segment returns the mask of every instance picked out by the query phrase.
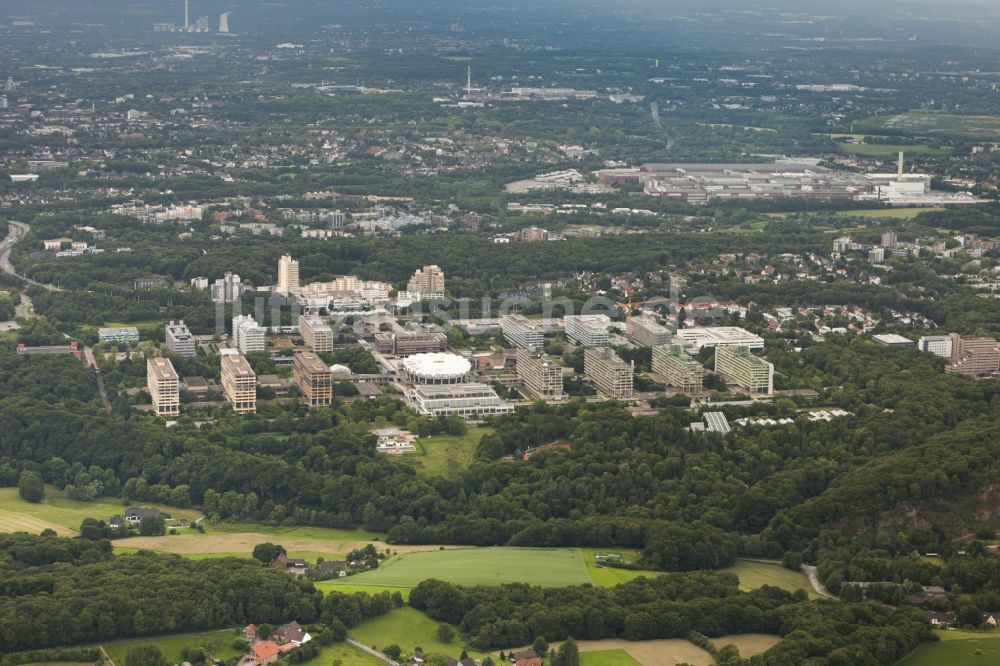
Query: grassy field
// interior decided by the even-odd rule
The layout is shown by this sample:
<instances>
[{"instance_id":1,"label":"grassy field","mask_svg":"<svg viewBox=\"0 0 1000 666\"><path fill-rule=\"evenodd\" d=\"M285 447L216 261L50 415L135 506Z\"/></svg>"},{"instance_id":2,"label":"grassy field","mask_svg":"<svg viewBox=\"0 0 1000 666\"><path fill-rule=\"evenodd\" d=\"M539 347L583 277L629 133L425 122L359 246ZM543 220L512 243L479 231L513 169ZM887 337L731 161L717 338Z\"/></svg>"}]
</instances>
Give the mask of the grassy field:
<instances>
[{"instance_id":1,"label":"grassy field","mask_svg":"<svg viewBox=\"0 0 1000 666\"><path fill-rule=\"evenodd\" d=\"M590 664L583 660L586 653L604 653L621 651L643 666L672 666L683 663L692 666L713 666L715 662L712 656L706 651L683 639L665 639L645 641L629 641L618 639L607 639L603 640L586 640L578 641L582 664ZM607 664L629 664L633 662L622 662L603 662ZM599 660L596 666L605 666Z\"/></svg>"},{"instance_id":2,"label":"grassy field","mask_svg":"<svg viewBox=\"0 0 1000 666\"><path fill-rule=\"evenodd\" d=\"M641 664L623 649L605 650L600 651L584 652L580 654L580 666L641 666Z\"/></svg>"},{"instance_id":3,"label":"grassy field","mask_svg":"<svg viewBox=\"0 0 1000 666\"><path fill-rule=\"evenodd\" d=\"M799 572L787 569L780 565L761 562L742 560L737 560L736 564L720 571L734 573L740 578L740 588L746 592L767 585L781 588L791 591L802 589L806 591L810 598L819 598L817 594L813 591L806 576Z\"/></svg>"},{"instance_id":4,"label":"grassy field","mask_svg":"<svg viewBox=\"0 0 1000 666\"><path fill-rule=\"evenodd\" d=\"M921 154L938 155L948 153L947 149L935 148L917 144L866 144L846 143L840 145L841 151L848 154L870 157L896 157L900 151L910 154Z\"/></svg>"},{"instance_id":5,"label":"grassy field","mask_svg":"<svg viewBox=\"0 0 1000 666\"><path fill-rule=\"evenodd\" d=\"M473 461L475 451L481 438L485 435L492 432L492 428L470 428L465 435L438 435L420 438L416 442L418 452L401 456L402 460L414 466L420 475L433 476L453 477L470 466Z\"/></svg>"},{"instance_id":6,"label":"grassy field","mask_svg":"<svg viewBox=\"0 0 1000 666\"><path fill-rule=\"evenodd\" d=\"M368 594L377 594L383 592L390 592L388 593L400 592L404 600L408 600L410 592L412 588L408 587L374 586L376 585L357 585L352 582L355 577L348 577L343 579L319 582L315 584L316 588L326 593L334 591L346 594L352 594L356 592L362 592Z\"/></svg>"},{"instance_id":7,"label":"grassy field","mask_svg":"<svg viewBox=\"0 0 1000 666\"><path fill-rule=\"evenodd\" d=\"M351 585L373 585L381 587L413 587L425 579L434 578L464 585L491 585L510 582L521 582L552 587L575 585L591 582L579 550L566 548L553 549L491 547L487 548L465 548L398 555L386 560L379 569L351 577Z\"/></svg>"},{"instance_id":8,"label":"grassy field","mask_svg":"<svg viewBox=\"0 0 1000 666\"><path fill-rule=\"evenodd\" d=\"M630 581L643 576L649 577L659 575L659 572L651 571L638 571L608 567L598 566L595 560L595 553L600 552L621 552L627 561L635 561L638 557L638 551L613 548L609 549L581 548L580 550L589 576L594 585L601 587L613 587L619 584Z\"/></svg>"},{"instance_id":9,"label":"grassy field","mask_svg":"<svg viewBox=\"0 0 1000 666\"><path fill-rule=\"evenodd\" d=\"M318 656L308 663L318 666L328 666L336 660L340 660L343 666L385 666L385 662L346 643L325 646Z\"/></svg>"},{"instance_id":10,"label":"grassy field","mask_svg":"<svg viewBox=\"0 0 1000 666\"><path fill-rule=\"evenodd\" d=\"M945 630L934 632L941 638L941 642L924 644L897 663L897 666L978 666L991 663L1000 663L1000 634Z\"/></svg>"},{"instance_id":11,"label":"grassy field","mask_svg":"<svg viewBox=\"0 0 1000 666\"><path fill-rule=\"evenodd\" d=\"M781 641L781 636L766 634L742 634L740 635L730 635L709 639L713 646L717 649L721 649L727 645L735 645L744 659L763 653Z\"/></svg>"},{"instance_id":12,"label":"grassy field","mask_svg":"<svg viewBox=\"0 0 1000 666\"><path fill-rule=\"evenodd\" d=\"M983 139L993 139L1000 138L1000 116L985 116L961 115L920 111L911 112L873 119L865 122L880 128L890 128L896 130L904 130L912 134L958 135Z\"/></svg>"},{"instance_id":13,"label":"grassy field","mask_svg":"<svg viewBox=\"0 0 1000 666\"><path fill-rule=\"evenodd\" d=\"M928 212L941 211L946 209L939 207L900 207L898 208L882 209L841 211L834 214L838 217L850 217L900 219L912 219L921 213Z\"/></svg>"},{"instance_id":14,"label":"grassy field","mask_svg":"<svg viewBox=\"0 0 1000 666\"><path fill-rule=\"evenodd\" d=\"M393 610L383 616L363 622L350 630L350 636L366 645L380 650L391 643L401 647L404 654L411 654L417 646L422 647L425 653L438 653L457 658L464 648L460 638L456 637L451 643L446 644L437 639L437 628L439 624L424 613L409 607L401 607ZM483 654L469 650L469 654L474 658L481 658Z\"/></svg>"},{"instance_id":15,"label":"grassy field","mask_svg":"<svg viewBox=\"0 0 1000 666\"><path fill-rule=\"evenodd\" d=\"M0 488L0 532L26 531L36 533L47 528L55 530L59 535L70 536L75 535L83 519L89 517L107 520L111 515L124 513L125 505L117 498L104 498L89 502L68 499L63 492L52 486L46 486L45 496L40 504L28 503L20 498L17 488ZM155 506L177 518L182 517L193 520L201 516L197 510L187 509L144 503L141 506Z\"/></svg>"},{"instance_id":16,"label":"grassy field","mask_svg":"<svg viewBox=\"0 0 1000 666\"><path fill-rule=\"evenodd\" d=\"M117 666L122 666L125 661L125 656L129 649L139 645L155 645L161 650L169 663L179 663L183 661L181 653L184 648L192 648L203 647L214 657L224 660L237 656L241 653L231 646L232 642L241 635L237 629L224 630L200 633L192 633L105 643L103 646Z\"/></svg>"}]
</instances>

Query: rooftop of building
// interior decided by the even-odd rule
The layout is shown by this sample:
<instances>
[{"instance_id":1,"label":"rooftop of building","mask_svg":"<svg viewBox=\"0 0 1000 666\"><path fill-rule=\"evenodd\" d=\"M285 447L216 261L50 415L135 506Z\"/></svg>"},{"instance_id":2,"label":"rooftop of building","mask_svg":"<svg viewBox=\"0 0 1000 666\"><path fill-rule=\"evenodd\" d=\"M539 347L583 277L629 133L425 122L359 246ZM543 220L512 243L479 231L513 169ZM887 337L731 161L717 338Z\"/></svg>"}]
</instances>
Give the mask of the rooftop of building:
<instances>
[{"instance_id":1,"label":"rooftop of building","mask_svg":"<svg viewBox=\"0 0 1000 666\"><path fill-rule=\"evenodd\" d=\"M147 366L157 380L178 380L178 375L170 360L162 357L148 359Z\"/></svg>"},{"instance_id":2,"label":"rooftop of building","mask_svg":"<svg viewBox=\"0 0 1000 666\"><path fill-rule=\"evenodd\" d=\"M254 376L254 373L246 358L239 354L228 354L220 357L220 361L222 369L232 375L237 376Z\"/></svg>"}]
</instances>

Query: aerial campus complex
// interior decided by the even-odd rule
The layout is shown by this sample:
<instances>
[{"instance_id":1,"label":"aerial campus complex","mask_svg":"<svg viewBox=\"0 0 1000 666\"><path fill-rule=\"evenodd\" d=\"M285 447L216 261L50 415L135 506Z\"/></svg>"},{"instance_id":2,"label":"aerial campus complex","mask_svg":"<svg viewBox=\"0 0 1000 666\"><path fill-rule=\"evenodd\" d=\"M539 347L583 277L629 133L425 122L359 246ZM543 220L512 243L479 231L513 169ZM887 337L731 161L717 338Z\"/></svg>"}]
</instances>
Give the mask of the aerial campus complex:
<instances>
[{"instance_id":1,"label":"aerial campus complex","mask_svg":"<svg viewBox=\"0 0 1000 666\"><path fill-rule=\"evenodd\" d=\"M373 664L420 666L818 666L994 663L1000 654L1000 489L1000 10L987 0L858 2L760 1L584 3L561 0L286 2L4 0L0 20L0 646L0 666L369 666Z\"/></svg>"}]
</instances>

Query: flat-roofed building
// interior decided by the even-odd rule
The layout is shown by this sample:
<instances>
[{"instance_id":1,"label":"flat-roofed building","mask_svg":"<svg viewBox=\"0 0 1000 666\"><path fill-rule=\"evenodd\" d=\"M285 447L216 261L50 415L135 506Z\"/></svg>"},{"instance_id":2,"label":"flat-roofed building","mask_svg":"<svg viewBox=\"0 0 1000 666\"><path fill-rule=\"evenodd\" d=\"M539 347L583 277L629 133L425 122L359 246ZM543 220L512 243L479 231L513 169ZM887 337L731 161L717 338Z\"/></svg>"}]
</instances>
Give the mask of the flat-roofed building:
<instances>
[{"instance_id":1,"label":"flat-roofed building","mask_svg":"<svg viewBox=\"0 0 1000 666\"><path fill-rule=\"evenodd\" d=\"M584 356L584 371L600 392L612 398L627 399L633 395L634 389L634 362L625 362L608 347L586 348Z\"/></svg>"},{"instance_id":2,"label":"flat-roofed building","mask_svg":"<svg viewBox=\"0 0 1000 666\"><path fill-rule=\"evenodd\" d=\"M196 342L193 336L183 320L179 322L170 321L165 328L165 333L166 345L170 352L181 357L192 357L196 355Z\"/></svg>"},{"instance_id":3,"label":"flat-roofed building","mask_svg":"<svg viewBox=\"0 0 1000 666\"><path fill-rule=\"evenodd\" d=\"M333 374L330 369L315 352L299 352L294 355L293 366L295 383L302 397L303 403L311 407L328 406L332 403L333 393Z\"/></svg>"},{"instance_id":4,"label":"flat-roofed building","mask_svg":"<svg viewBox=\"0 0 1000 666\"><path fill-rule=\"evenodd\" d=\"M923 352L933 354L945 358L951 359L953 355L953 337L950 335L939 335L937 336L924 336L918 339L918 349Z\"/></svg>"},{"instance_id":5,"label":"flat-roofed building","mask_svg":"<svg viewBox=\"0 0 1000 666\"><path fill-rule=\"evenodd\" d=\"M753 354L748 347L723 345L717 347L715 351L715 372L720 375L728 382L733 383L752 393L767 394L773 394L773 364Z\"/></svg>"},{"instance_id":6,"label":"flat-roofed building","mask_svg":"<svg viewBox=\"0 0 1000 666\"><path fill-rule=\"evenodd\" d=\"M221 370L221 381L226 398L231 404L236 412L243 414L256 412L256 376L246 359L241 354L227 354L220 356Z\"/></svg>"},{"instance_id":7,"label":"flat-roofed building","mask_svg":"<svg viewBox=\"0 0 1000 666\"><path fill-rule=\"evenodd\" d=\"M511 314L503 317L500 322L501 331L508 342L522 348L539 348L544 346L544 336L549 330L540 320L532 320L520 314Z\"/></svg>"},{"instance_id":8,"label":"flat-roofed building","mask_svg":"<svg viewBox=\"0 0 1000 666\"><path fill-rule=\"evenodd\" d=\"M953 352L952 361L945 368L945 372L973 376L981 376L990 375L1000 372L1000 342L991 337L973 336L962 336L952 333L953 343Z\"/></svg>"},{"instance_id":9,"label":"flat-roofed building","mask_svg":"<svg viewBox=\"0 0 1000 666\"><path fill-rule=\"evenodd\" d=\"M443 297L445 292L445 280L443 272L437 265L429 265L417 270L407 283L407 291L412 294L416 294L420 298L424 300Z\"/></svg>"},{"instance_id":10,"label":"flat-roofed building","mask_svg":"<svg viewBox=\"0 0 1000 666\"><path fill-rule=\"evenodd\" d=\"M300 315L298 318L298 324L299 332L307 346L314 352L333 352L334 334L332 327L321 317L313 315Z\"/></svg>"},{"instance_id":11,"label":"flat-roofed building","mask_svg":"<svg viewBox=\"0 0 1000 666\"><path fill-rule=\"evenodd\" d=\"M565 398L564 387L564 368L542 353L531 349L522 348L516 351L516 368L517 376L534 395L545 400L559 400Z\"/></svg>"},{"instance_id":12,"label":"flat-roofed building","mask_svg":"<svg viewBox=\"0 0 1000 666\"><path fill-rule=\"evenodd\" d=\"M232 323L232 334L234 346L243 354L266 351L266 331L254 319L251 315L240 315L233 318Z\"/></svg>"},{"instance_id":13,"label":"flat-roofed building","mask_svg":"<svg viewBox=\"0 0 1000 666\"><path fill-rule=\"evenodd\" d=\"M705 370L701 363L686 353L682 345L665 345L652 348L652 371L661 375L665 379L667 386L672 387L681 393L688 394L697 394L702 393Z\"/></svg>"},{"instance_id":14,"label":"flat-roofed building","mask_svg":"<svg viewBox=\"0 0 1000 666\"><path fill-rule=\"evenodd\" d=\"M886 334L877 334L872 336L872 340L880 345L894 347L915 347L915 341L895 333L888 333Z\"/></svg>"},{"instance_id":15,"label":"flat-roofed building","mask_svg":"<svg viewBox=\"0 0 1000 666\"><path fill-rule=\"evenodd\" d=\"M139 341L139 333L137 327L103 327L98 329L99 343L135 343Z\"/></svg>"},{"instance_id":16,"label":"flat-roofed building","mask_svg":"<svg viewBox=\"0 0 1000 666\"><path fill-rule=\"evenodd\" d=\"M704 347L739 346L751 349L764 349L764 339L740 327L721 327L694 327L677 330L676 340L697 352Z\"/></svg>"},{"instance_id":17,"label":"flat-roofed building","mask_svg":"<svg viewBox=\"0 0 1000 666\"><path fill-rule=\"evenodd\" d=\"M298 292L300 287L299 274L299 262L286 254L279 257L278 270L278 277L276 289L277 293L284 295L294 294Z\"/></svg>"},{"instance_id":18,"label":"flat-roofed building","mask_svg":"<svg viewBox=\"0 0 1000 666\"><path fill-rule=\"evenodd\" d=\"M406 391L407 401L420 414L430 416L442 416L457 415L464 418L481 418L487 416L513 412L513 406L500 398L491 386L480 383L465 383L463 384L437 385L416 385Z\"/></svg>"},{"instance_id":19,"label":"flat-roofed building","mask_svg":"<svg viewBox=\"0 0 1000 666\"><path fill-rule=\"evenodd\" d=\"M166 358L158 357L147 359L147 386L156 415L175 415L179 413L180 396L179 391L180 386L179 377L170 360Z\"/></svg>"},{"instance_id":20,"label":"flat-roofed building","mask_svg":"<svg viewBox=\"0 0 1000 666\"><path fill-rule=\"evenodd\" d=\"M627 323L627 337L636 345L642 347L654 347L669 344L673 338L670 330L661 324L652 316L631 317Z\"/></svg>"},{"instance_id":21,"label":"flat-roofed building","mask_svg":"<svg viewBox=\"0 0 1000 666\"><path fill-rule=\"evenodd\" d=\"M609 339L608 329L611 323L610 316L598 314L594 315L577 315L564 317L565 336L572 342L585 347L595 347L606 345Z\"/></svg>"},{"instance_id":22,"label":"flat-roofed building","mask_svg":"<svg viewBox=\"0 0 1000 666\"><path fill-rule=\"evenodd\" d=\"M423 330L401 330L397 331L380 331L374 334L373 339L376 350L383 355L392 355L404 358L416 354L442 352L447 349L447 336L439 331Z\"/></svg>"}]
</instances>

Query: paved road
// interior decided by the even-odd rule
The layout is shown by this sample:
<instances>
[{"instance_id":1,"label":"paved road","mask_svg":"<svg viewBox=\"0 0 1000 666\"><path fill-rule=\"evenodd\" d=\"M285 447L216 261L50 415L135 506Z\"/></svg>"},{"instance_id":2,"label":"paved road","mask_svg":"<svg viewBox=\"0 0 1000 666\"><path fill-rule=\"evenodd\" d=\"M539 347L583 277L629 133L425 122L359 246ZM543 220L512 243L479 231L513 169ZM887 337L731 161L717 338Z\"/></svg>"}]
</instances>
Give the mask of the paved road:
<instances>
[{"instance_id":1,"label":"paved road","mask_svg":"<svg viewBox=\"0 0 1000 666\"><path fill-rule=\"evenodd\" d=\"M398 663L389 658L388 656L371 648L356 640L348 638L346 642L359 649L383 661L391 666L398 666Z\"/></svg>"},{"instance_id":2,"label":"paved road","mask_svg":"<svg viewBox=\"0 0 1000 666\"><path fill-rule=\"evenodd\" d=\"M101 371L97 364L92 348L84 346L83 350L87 365L95 369L97 385L100 396L106 410L111 412L112 405L109 399Z\"/></svg>"},{"instance_id":3,"label":"paved road","mask_svg":"<svg viewBox=\"0 0 1000 666\"><path fill-rule=\"evenodd\" d=\"M51 291L62 291L54 285L39 283L16 272L10 260L10 256L13 246L25 236L30 230L30 226L25 223L14 221L9 221L9 231L7 236L0 244L0 271L9 274L14 275L32 285L41 287Z\"/></svg>"}]
</instances>

